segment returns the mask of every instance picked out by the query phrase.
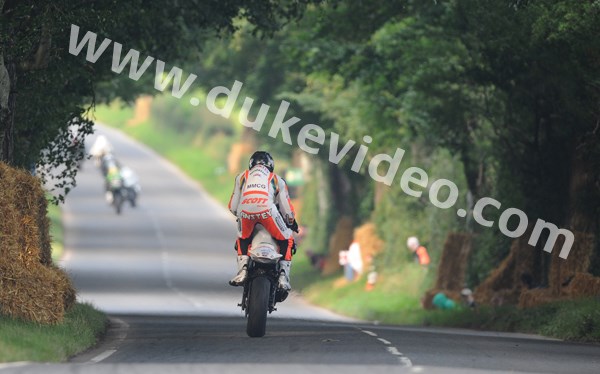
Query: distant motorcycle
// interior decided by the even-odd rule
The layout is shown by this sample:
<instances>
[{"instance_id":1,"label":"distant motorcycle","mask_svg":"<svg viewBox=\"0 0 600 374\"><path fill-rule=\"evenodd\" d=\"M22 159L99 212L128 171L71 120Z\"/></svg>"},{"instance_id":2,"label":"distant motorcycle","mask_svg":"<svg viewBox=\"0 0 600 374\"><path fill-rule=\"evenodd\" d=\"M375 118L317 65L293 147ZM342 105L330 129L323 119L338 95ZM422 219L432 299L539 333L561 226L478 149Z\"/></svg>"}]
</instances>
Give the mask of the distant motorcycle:
<instances>
[{"instance_id":1,"label":"distant motorcycle","mask_svg":"<svg viewBox=\"0 0 600 374\"><path fill-rule=\"evenodd\" d=\"M94 143L90 149L89 154L93 157L95 165L103 170L103 157L112 153L113 152L113 148L105 136L101 135L96 138Z\"/></svg>"},{"instance_id":2,"label":"distant motorcycle","mask_svg":"<svg viewBox=\"0 0 600 374\"><path fill-rule=\"evenodd\" d=\"M141 191L141 187L137 175L133 171L133 170L125 166L121 168L120 174L123 181L123 186L125 189L125 200L130 202L131 207L136 207L137 203L137 197Z\"/></svg>"},{"instance_id":3,"label":"distant motorcycle","mask_svg":"<svg viewBox=\"0 0 600 374\"><path fill-rule=\"evenodd\" d=\"M138 190L133 187L125 185L122 179L115 179L109 183L109 189L107 193L107 200L115 209L117 214L121 214L122 210L123 204L128 201L132 207L136 207L137 203Z\"/></svg>"},{"instance_id":4,"label":"distant motorcycle","mask_svg":"<svg viewBox=\"0 0 600 374\"><path fill-rule=\"evenodd\" d=\"M278 246L266 229L262 225L257 224L254 231L252 243L248 254L250 258L248 266L248 275L246 281L243 286L243 294L241 303L239 305L245 313L247 320L246 332L249 337L264 337L266 330L267 315L277 310L275 307L276 303L284 301L288 296L288 291L284 290L278 288L278 280L280 272L279 261L282 256L277 250Z\"/></svg>"},{"instance_id":5,"label":"distant motorcycle","mask_svg":"<svg viewBox=\"0 0 600 374\"><path fill-rule=\"evenodd\" d=\"M127 199L127 190L124 186L121 178L117 178L109 181L109 194L110 192L109 200L111 204L115 209L117 214L121 214L123 204Z\"/></svg>"},{"instance_id":6,"label":"distant motorcycle","mask_svg":"<svg viewBox=\"0 0 600 374\"><path fill-rule=\"evenodd\" d=\"M119 168L116 159L104 158L110 161L106 163L106 171L103 170L106 176L106 199L109 204L113 206L118 214L121 214L123 203L127 201L130 203L131 207L136 207L137 203L137 199L141 191L141 187L137 176L131 169L125 166Z\"/></svg>"}]
</instances>

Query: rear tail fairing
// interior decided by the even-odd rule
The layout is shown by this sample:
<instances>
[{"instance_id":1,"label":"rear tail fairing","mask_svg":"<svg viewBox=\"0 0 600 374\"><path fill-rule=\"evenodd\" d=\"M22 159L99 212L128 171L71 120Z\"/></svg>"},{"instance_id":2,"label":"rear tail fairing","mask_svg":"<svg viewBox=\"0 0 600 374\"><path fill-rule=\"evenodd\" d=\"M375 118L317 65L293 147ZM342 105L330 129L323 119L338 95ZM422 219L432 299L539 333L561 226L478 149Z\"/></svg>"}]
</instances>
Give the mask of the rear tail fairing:
<instances>
[{"instance_id":1,"label":"rear tail fairing","mask_svg":"<svg viewBox=\"0 0 600 374\"><path fill-rule=\"evenodd\" d=\"M258 224L255 229L250 249L248 253L252 260L258 263L273 264L278 262L282 256L279 252L277 244L268 232L262 225Z\"/></svg>"}]
</instances>

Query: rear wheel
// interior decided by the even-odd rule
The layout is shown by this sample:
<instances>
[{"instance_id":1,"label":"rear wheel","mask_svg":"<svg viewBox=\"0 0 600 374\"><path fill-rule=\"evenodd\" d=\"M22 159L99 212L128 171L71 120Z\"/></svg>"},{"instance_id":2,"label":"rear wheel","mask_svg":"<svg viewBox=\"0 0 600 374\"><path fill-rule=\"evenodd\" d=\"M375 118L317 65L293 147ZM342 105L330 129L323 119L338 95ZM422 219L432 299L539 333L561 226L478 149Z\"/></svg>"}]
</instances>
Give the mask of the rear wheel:
<instances>
[{"instance_id":1,"label":"rear wheel","mask_svg":"<svg viewBox=\"0 0 600 374\"><path fill-rule=\"evenodd\" d=\"M113 203L117 214L121 214L122 207L123 203L123 199L122 195L120 191L117 191L113 192Z\"/></svg>"},{"instance_id":2,"label":"rear wheel","mask_svg":"<svg viewBox=\"0 0 600 374\"><path fill-rule=\"evenodd\" d=\"M133 189L129 189L128 192L128 197L131 207L134 208L136 207L136 202L137 194Z\"/></svg>"},{"instance_id":3,"label":"rear wheel","mask_svg":"<svg viewBox=\"0 0 600 374\"><path fill-rule=\"evenodd\" d=\"M252 280L248 302L247 336L252 337L264 337L266 330L266 323L271 286L271 282L265 277L257 277Z\"/></svg>"}]
</instances>

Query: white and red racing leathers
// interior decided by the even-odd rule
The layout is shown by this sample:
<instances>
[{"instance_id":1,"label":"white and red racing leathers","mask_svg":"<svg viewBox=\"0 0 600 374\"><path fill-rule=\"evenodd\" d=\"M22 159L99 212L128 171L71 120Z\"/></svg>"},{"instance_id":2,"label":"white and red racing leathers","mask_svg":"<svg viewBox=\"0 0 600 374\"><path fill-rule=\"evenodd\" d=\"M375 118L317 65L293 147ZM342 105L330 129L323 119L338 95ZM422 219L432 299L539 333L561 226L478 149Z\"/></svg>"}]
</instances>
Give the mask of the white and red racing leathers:
<instances>
[{"instance_id":1,"label":"white and red racing leathers","mask_svg":"<svg viewBox=\"0 0 600 374\"><path fill-rule=\"evenodd\" d=\"M237 245L238 255L247 255L248 247L251 241L251 236L255 226L258 222L266 229L277 242L284 260L291 261L293 241L292 230L287 227L295 221L295 212L290 199L286 183L283 179L263 165L259 164L251 169L241 173L236 177L234 189L228 206L230 211L238 218L238 241Z\"/></svg>"}]
</instances>

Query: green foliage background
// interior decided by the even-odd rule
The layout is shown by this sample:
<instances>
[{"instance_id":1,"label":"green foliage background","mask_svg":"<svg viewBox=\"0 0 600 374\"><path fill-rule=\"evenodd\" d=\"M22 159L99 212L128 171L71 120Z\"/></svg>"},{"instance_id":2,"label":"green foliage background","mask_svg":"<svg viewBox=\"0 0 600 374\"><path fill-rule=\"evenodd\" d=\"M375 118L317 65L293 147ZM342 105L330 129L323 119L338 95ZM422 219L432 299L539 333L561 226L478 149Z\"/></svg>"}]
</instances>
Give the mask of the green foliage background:
<instances>
[{"instance_id":1,"label":"green foliage background","mask_svg":"<svg viewBox=\"0 0 600 374\"><path fill-rule=\"evenodd\" d=\"M375 203L376 188L364 165L358 174L350 170L357 150L356 145L338 166L328 163L328 139L317 156L309 156L312 167L308 184L304 187L304 224L309 226L308 246L322 253L327 251L329 237L337 219L343 215L352 217L355 225L374 220L387 248L377 261L398 268L412 260L405 248L406 237L416 234L429 249L435 264L449 231L466 231L475 234L474 250L469 262L467 284L477 286L507 254L511 243L495 226L487 229L475 223L471 215L474 202L487 195L502 202L502 208L515 207L524 210L532 223L538 218L584 232L598 232L600 212L600 149L598 145L599 59L600 3L563 0L497 2L472 0L427 2L377 0L368 2L338 1L308 5L299 21L287 24L269 38L256 37L255 26L244 20L236 20L234 33L203 39L194 59L184 59L185 67L197 74L205 92L218 85L230 87L235 79L245 84L236 107L238 111L245 95L255 100L249 116L255 116L261 103L271 106L258 138L284 164L288 164L298 150L294 139L302 125L312 123L340 135L341 142L372 136L367 161L377 153L393 154L397 147L407 151L393 185ZM217 134L238 140L242 133L238 122L207 121L197 109L161 98L153 107L154 124L196 137L198 145ZM399 186L399 177L409 165L425 169L431 181L442 178L454 181L461 193L456 207L441 211L430 204L428 188L419 199L406 195ZM302 121L291 128L293 147L266 135L282 100L291 102L286 119L296 115ZM576 191L569 186L584 174L587 181ZM456 217L457 207L469 211L467 219ZM502 210L486 212L496 222ZM596 244L594 259L597 263L600 245ZM544 284L546 275L541 272L538 281Z\"/></svg>"},{"instance_id":2,"label":"green foliage background","mask_svg":"<svg viewBox=\"0 0 600 374\"><path fill-rule=\"evenodd\" d=\"M294 142L302 125L313 123L340 136L341 142L372 137L366 162L378 153L393 154L397 147L407 151L395 182L380 195L365 166L357 173L350 169L358 150L356 145L338 166L328 162L329 139L310 160L309 182L304 188L304 224L309 226L308 246L324 254L337 218L350 215L355 225L374 220L387 248L376 262L403 273L413 261L405 248L406 237L416 234L427 247L436 263L448 231L465 231L475 234L475 248L469 262L467 284L476 287L507 254L510 242L495 226L487 229L475 223L471 215L474 202L487 195L501 201L503 209L514 207L525 211L532 222L539 218L581 233L600 233L600 1L563 0L513 1L476 0L268 1L189 2L105 0L86 3L41 1L3 2L0 39L1 57L16 69L18 97L14 123L14 165L74 166L73 126L84 136L93 130L85 111L96 103L130 102L140 94L155 93L152 73L137 82L111 72L109 53L93 65L67 52L71 23L165 61L198 75L195 89L180 101L162 95L156 98L149 123L123 129L162 152L200 180L224 202L231 189L222 187L231 177L221 173L229 146L244 136L240 123L211 116L204 110L187 105L190 97L201 97L214 86L230 86L235 79L244 83L242 95L255 99L250 115L255 116L261 103L271 106L259 135L262 145L277 156L279 167L290 166L302 151L267 135L282 99L291 103L286 118L297 116L302 121L291 129ZM426 169L430 182L443 177L456 183L461 193L456 207L444 211L431 206L427 187L419 199L406 195L399 186L398 179L408 165ZM45 64L31 68L31 60L48 35L53 36ZM546 264L535 280L544 285L550 259L542 250L543 242L538 244L538 261ZM600 257L600 240L596 238L591 271L597 274ZM456 208L465 208L469 214L466 219L456 217ZM496 222L501 211L485 213ZM423 288L431 281L432 273L422 279ZM7 132L11 127L2 121L0 131ZM239 115L240 100L233 116ZM67 172L63 179L75 177Z\"/></svg>"}]
</instances>

